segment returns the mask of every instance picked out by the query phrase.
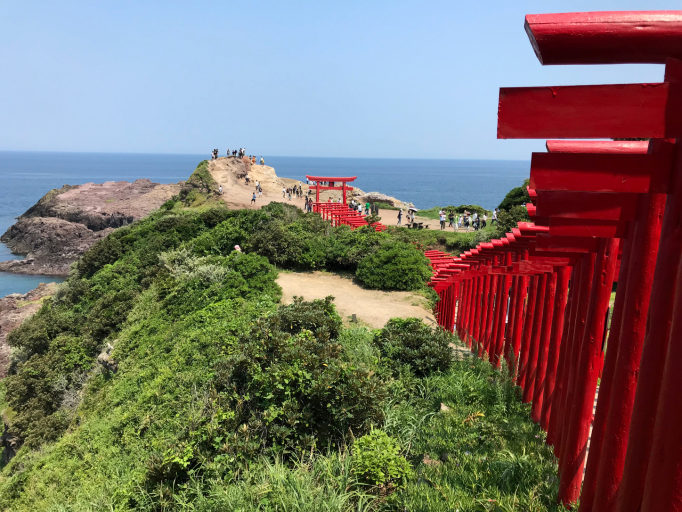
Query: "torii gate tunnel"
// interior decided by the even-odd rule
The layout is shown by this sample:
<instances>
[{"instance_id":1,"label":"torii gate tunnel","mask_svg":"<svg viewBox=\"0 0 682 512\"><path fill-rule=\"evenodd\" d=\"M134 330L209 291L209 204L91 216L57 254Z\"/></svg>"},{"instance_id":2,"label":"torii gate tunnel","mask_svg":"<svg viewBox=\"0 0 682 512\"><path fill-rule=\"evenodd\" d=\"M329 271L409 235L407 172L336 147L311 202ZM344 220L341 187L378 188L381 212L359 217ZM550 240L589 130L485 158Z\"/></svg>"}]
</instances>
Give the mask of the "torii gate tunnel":
<instances>
[{"instance_id":1,"label":"torii gate tunnel","mask_svg":"<svg viewBox=\"0 0 682 512\"><path fill-rule=\"evenodd\" d=\"M498 108L498 138L610 139L649 139L642 141L547 140L547 153L533 153L531 162L528 212L533 222L520 224L511 233L455 257L436 251L427 251L434 271L431 285L440 295L437 314L439 325L456 332L479 355L487 353L492 364L499 365L504 358L523 393L523 400L532 404L532 417L545 430L559 462L559 500L566 504L580 502L580 512L682 512L682 11L612 12L528 15L524 27L542 65L651 63L666 64L662 83L501 89ZM609 331L606 326L613 282L618 282ZM591 415L600 376L596 414Z\"/></svg>"},{"instance_id":2,"label":"torii gate tunnel","mask_svg":"<svg viewBox=\"0 0 682 512\"><path fill-rule=\"evenodd\" d=\"M316 189L316 203L320 202L319 196L321 190L338 190L342 191L343 200L343 204L347 204L347 199L346 192L353 190L353 187L346 186L348 182L353 182L358 176L350 177L322 177L305 175L309 181L314 181L316 185L309 185L309 189ZM320 183L330 183L330 185L320 185ZM341 183L341 186L334 186L335 183Z\"/></svg>"}]
</instances>

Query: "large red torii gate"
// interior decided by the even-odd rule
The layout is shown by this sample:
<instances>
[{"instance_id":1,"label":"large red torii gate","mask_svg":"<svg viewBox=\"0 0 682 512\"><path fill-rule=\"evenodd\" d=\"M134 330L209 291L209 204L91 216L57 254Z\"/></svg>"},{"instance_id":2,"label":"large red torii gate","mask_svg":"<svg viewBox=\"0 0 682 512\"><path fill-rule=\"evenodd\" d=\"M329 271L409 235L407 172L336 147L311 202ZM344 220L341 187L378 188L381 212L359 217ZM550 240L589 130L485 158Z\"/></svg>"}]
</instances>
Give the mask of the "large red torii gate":
<instances>
[{"instance_id":1,"label":"large red torii gate","mask_svg":"<svg viewBox=\"0 0 682 512\"><path fill-rule=\"evenodd\" d=\"M320 202L319 198L320 190L341 190L343 195L343 204L346 204L346 192L354 189L346 185L347 183L352 182L357 178L357 176L351 177L323 177L306 175L307 180L317 183L314 185L309 185L309 189L316 189L316 203ZM330 186L324 186L320 185L320 182L327 182L333 184ZM338 187L332 185L337 182L341 182L342 186Z\"/></svg>"},{"instance_id":2,"label":"large red torii gate","mask_svg":"<svg viewBox=\"0 0 682 512\"><path fill-rule=\"evenodd\" d=\"M439 324L460 334L478 353L487 352L496 365L505 356L513 368L518 363L518 380L525 402L532 402L532 416L545 430L559 460L559 497L566 505L580 499L580 512L682 512L682 342L682 85L682 11L528 15L525 28L541 64L666 63L663 83L501 89L498 110L498 138L645 138L651 141L547 141L547 152L532 155L528 211L535 224L523 223L509 235L465 252L458 258L427 250L435 270L431 284L441 297L437 310ZM603 350L605 314L613 280L618 280L608 351ZM596 380L604 365L582 494L581 486Z\"/></svg>"}]
</instances>

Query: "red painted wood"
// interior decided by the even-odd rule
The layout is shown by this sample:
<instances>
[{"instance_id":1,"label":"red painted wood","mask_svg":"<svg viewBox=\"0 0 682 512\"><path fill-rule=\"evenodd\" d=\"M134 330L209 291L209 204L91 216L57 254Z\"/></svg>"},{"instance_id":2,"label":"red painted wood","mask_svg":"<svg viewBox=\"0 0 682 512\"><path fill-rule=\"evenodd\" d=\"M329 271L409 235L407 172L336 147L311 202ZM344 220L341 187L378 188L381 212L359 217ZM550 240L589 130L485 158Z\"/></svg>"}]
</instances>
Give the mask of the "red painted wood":
<instances>
[{"instance_id":1,"label":"red painted wood","mask_svg":"<svg viewBox=\"0 0 682 512\"><path fill-rule=\"evenodd\" d=\"M517 291L519 284L520 276L514 275L511 278L512 286L511 284L508 322L505 334L505 341L503 349L503 354L509 368L511 368L513 363L513 351L512 342L517 305Z\"/></svg>"},{"instance_id":2,"label":"red painted wood","mask_svg":"<svg viewBox=\"0 0 682 512\"><path fill-rule=\"evenodd\" d=\"M583 257L581 268L581 274L577 291L577 303L571 331L570 355L568 354L566 379L562 410L561 423L559 451L560 472L562 471L565 461L564 455L566 450L571 418L573 414L574 397L578 366L588 311L591 287L596 258L595 254L591 253Z\"/></svg>"},{"instance_id":3,"label":"red painted wood","mask_svg":"<svg viewBox=\"0 0 682 512\"><path fill-rule=\"evenodd\" d=\"M508 312L508 302L511 283L511 275L506 275L499 278L499 288L500 298L498 302L499 306L499 314L497 318L497 327L495 341L495 347L494 351L495 357L495 366L500 367L503 356L505 331ZM511 253L506 253L504 262L511 265Z\"/></svg>"},{"instance_id":4,"label":"red painted wood","mask_svg":"<svg viewBox=\"0 0 682 512\"><path fill-rule=\"evenodd\" d=\"M557 380L555 386L555 397L550 419L550 429L548 433L548 443L553 445L555 455L560 458L561 443L563 434L565 430L563 419L565 411L565 404L568 391L571 358L573 353L573 333L575 329L580 291L580 283L583 273L583 258L576 260L571 276L570 289L570 302L565 321L565 327L562 339L560 358L558 363Z\"/></svg>"},{"instance_id":5,"label":"red painted wood","mask_svg":"<svg viewBox=\"0 0 682 512\"><path fill-rule=\"evenodd\" d=\"M623 264L620 268L620 276L615 301L604 366L602 375L596 412L590 442L590 453L587 462L581 497L580 511L592 510L594 495L596 491L600 457L604 442L604 433L609 410L611 403L611 397L621 329L625 299L628 292L628 270L630 266L630 258L633 241L633 236L628 236L626 240L623 256Z\"/></svg>"},{"instance_id":6,"label":"red painted wood","mask_svg":"<svg viewBox=\"0 0 682 512\"><path fill-rule=\"evenodd\" d=\"M567 140L547 140L546 145L547 151L551 153L589 153L612 154L643 154L647 153L649 141L599 141Z\"/></svg>"},{"instance_id":7,"label":"red painted wood","mask_svg":"<svg viewBox=\"0 0 682 512\"><path fill-rule=\"evenodd\" d=\"M483 350L480 354L481 358L485 352L490 356L490 342L492 335L494 320L494 309L497 290L498 276L491 275L489 281L489 293L486 305L488 310L486 316L486 322L484 331L482 334L482 346Z\"/></svg>"},{"instance_id":8,"label":"red painted wood","mask_svg":"<svg viewBox=\"0 0 682 512\"><path fill-rule=\"evenodd\" d=\"M549 431L551 412L554 400L554 392L556 383L558 363L561 351L562 339L567 302L569 281L572 268L568 266L558 267L554 307L547 359L547 367L545 373L545 378L543 399L540 424L545 431ZM549 442L549 436L548 435L548 444L553 444Z\"/></svg>"},{"instance_id":9,"label":"red painted wood","mask_svg":"<svg viewBox=\"0 0 682 512\"><path fill-rule=\"evenodd\" d=\"M526 386L527 369L529 357L534 317L537 311L536 306L536 302L539 277L536 275L530 277L530 282L528 292L528 296L521 343L519 359L518 374L517 384L524 390Z\"/></svg>"},{"instance_id":10,"label":"red painted wood","mask_svg":"<svg viewBox=\"0 0 682 512\"><path fill-rule=\"evenodd\" d=\"M516 380L518 376L518 370L520 358L520 353L524 319L526 312L526 302L528 293L529 277L525 276L519 276L516 297L517 304L514 321L514 328L511 339L511 347L513 358L510 362L512 370L512 377Z\"/></svg>"},{"instance_id":11,"label":"red painted wood","mask_svg":"<svg viewBox=\"0 0 682 512\"><path fill-rule=\"evenodd\" d=\"M523 399L524 403L528 403L532 401L535 382L541 332L543 320L546 286L548 275L544 273L539 276L535 300L536 310L534 315L527 363L525 366L525 375L523 391Z\"/></svg>"},{"instance_id":12,"label":"red painted wood","mask_svg":"<svg viewBox=\"0 0 682 512\"><path fill-rule=\"evenodd\" d=\"M545 293L543 307L543 316L541 332L539 339L538 353L533 390L531 416L536 423L540 423L544 398L545 382L548 360L550 345L550 338L551 334L554 310L557 280L558 276L557 272L553 272L547 275Z\"/></svg>"},{"instance_id":13,"label":"red painted wood","mask_svg":"<svg viewBox=\"0 0 682 512\"><path fill-rule=\"evenodd\" d=\"M498 139L541 138L671 138L682 136L682 117L674 114L680 107L680 84L637 84L516 88L501 88L498 109Z\"/></svg>"},{"instance_id":14,"label":"red painted wood","mask_svg":"<svg viewBox=\"0 0 682 512\"><path fill-rule=\"evenodd\" d=\"M678 275L682 250L682 154L676 160L671 189L667 199L651 296L648 325L639 369L638 382L630 429L626 459L616 507L619 512L637 512L642 501L645 481L649 495L646 500L647 512L655 509L650 506L660 502L655 495L654 480L661 477L661 497L670 496L671 475L662 475L670 463L680 463L675 451L676 445L666 446L660 436L670 427L675 428L680 409L678 403L671 409L664 409L670 404L663 397L664 379L668 379L668 364L674 361L675 351L679 350L679 339L671 330L677 323L679 316L674 309L677 305L675 296L679 283L672 277Z\"/></svg>"},{"instance_id":15,"label":"red painted wood","mask_svg":"<svg viewBox=\"0 0 682 512\"><path fill-rule=\"evenodd\" d=\"M682 510L682 439L682 408L680 408L680 391L682 387L682 345L679 341L682 337L682 299L681 295L682 275L678 272L676 279L676 296L673 304L672 321L668 346L663 373L650 455L641 510L643 512L650 512L662 510L676 512Z\"/></svg>"},{"instance_id":16,"label":"red painted wood","mask_svg":"<svg viewBox=\"0 0 682 512\"><path fill-rule=\"evenodd\" d=\"M344 182L346 183L354 181L358 176L348 177L328 177L314 176L306 175L306 178L311 181L320 182L320 181L331 182Z\"/></svg>"},{"instance_id":17,"label":"red painted wood","mask_svg":"<svg viewBox=\"0 0 682 512\"><path fill-rule=\"evenodd\" d=\"M480 335L480 325L481 318L480 311L481 299L482 295L483 277L480 276L475 279L475 284L476 288L474 300L475 301L474 308L474 325L472 335L473 340L478 340Z\"/></svg>"},{"instance_id":18,"label":"red painted wood","mask_svg":"<svg viewBox=\"0 0 682 512\"><path fill-rule=\"evenodd\" d=\"M494 309L491 325L491 335L489 341L489 348L488 350L491 364L497 367L498 365L497 352L497 343L500 326L500 318L502 314L503 288L505 276L500 275L496 276L497 280L497 285L495 290Z\"/></svg>"},{"instance_id":19,"label":"red painted wood","mask_svg":"<svg viewBox=\"0 0 682 512\"><path fill-rule=\"evenodd\" d=\"M597 255L591 288L590 300L576 373L575 387L573 396L569 428L562 452L562 471L560 476L559 497L563 504L575 503L579 497L595 394L601 363L605 316L609 303L611 291L615 275L619 241L614 239L600 239L600 247Z\"/></svg>"},{"instance_id":20,"label":"red painted wood","mask_svg":"<svg viewBox=\"0 0 682 512\"><path fill-rule=\"evenodd\" d=\"M533 153L531 162L530 187L537 190L552 190L624 193L667 193L672 165L672 154L605 154L583 153Z\"/></svg>"},{"instance_id":21,"label":"red painted wood","mask_svg":"<svg viewBox=\"0 0 682 512\"><path fill-rule=\"evenodd\" d=\"M550 235L565 236L598 237L605 238L624 238L627 226L627 221L611 221L596 219L583 219L563 218L553 217L550 221Z\"/></svg>"},{"instance_id":22,"label":"red painted wood","mask_svg":"<svg viewBox=\"0 0 682 512\"><path fill-rule=\"evenodd\" d=\"M661 194L649 194L642 197L635 229L627 285L620 337L617 347L617 359L605 433L603 437L609 441L604 445L601 453L597 480L599 484L591 510L603 512L612 512L615 508L615 499L622 477L638 375L649 308L649 302L653 281L655 264L658 250L662 219L665 206L665 196Z\"/></svg>"},{"instance_id":23,"label":"red painted wood","mask_svg":"<svg viewBox=\"0 0 682 512\"><path fill-rule=\"evenodd\" d=\"M598 239L594 238L561 236L557 236L542 234L538 234L536 238L536 250L540 252L545 250L549 251L566 252L578 252L582 253L589 252L596 252Z\"/></svg>"},{"instance_id":24,"label":"red painted wood","mask_svg":"<svg viewBox=\"0 0 682 512\"><path fill-rule=\"evenodd\" d=\"M637 202L637 194L616 194L580 192L544 191L538 193L538 215L545 217L554 217L607 220L631 220L635 217Z\"/></svg>"},{"instance_id":25,"label":"red painted wood","mask_svg":"<svg viewBox=\"0 0 682 512\"><path fill-rule=\"evenodd\" d=\"M682 58L682 11L614 11L608 12L553 13L552 14L526 15L525 29L538 59L543 65L572 64L659 63L664 63L667 57Z\"/></svg>"}]
</instances>

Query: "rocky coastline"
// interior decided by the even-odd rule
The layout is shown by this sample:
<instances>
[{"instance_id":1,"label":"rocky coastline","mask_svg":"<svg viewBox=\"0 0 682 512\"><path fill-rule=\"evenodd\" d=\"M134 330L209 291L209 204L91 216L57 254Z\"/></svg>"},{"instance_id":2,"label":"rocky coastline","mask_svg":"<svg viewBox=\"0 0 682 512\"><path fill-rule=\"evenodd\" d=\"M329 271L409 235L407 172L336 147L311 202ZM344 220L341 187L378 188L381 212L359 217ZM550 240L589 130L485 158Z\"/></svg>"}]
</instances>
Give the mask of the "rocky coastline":
<instances>
[{"instance_id":1,"label":"rocky coastline","mask_svg":"<svg viewBox=\"0 0 682 512\"><path fill-rule=\"evenodd\" d=\"M63 276L68 276L71 264L95 243L117 228L127 225L147 215L180 191L182 184L163 185L146 179L141 179L134 182L107 182L100 184L89 183L75 186L66 185L59 189L53 189L22 215L17 220L0 238L15 254L26 255L25 259L0 262L0 270L21 274Z\"/></svg>"}]
</instances>

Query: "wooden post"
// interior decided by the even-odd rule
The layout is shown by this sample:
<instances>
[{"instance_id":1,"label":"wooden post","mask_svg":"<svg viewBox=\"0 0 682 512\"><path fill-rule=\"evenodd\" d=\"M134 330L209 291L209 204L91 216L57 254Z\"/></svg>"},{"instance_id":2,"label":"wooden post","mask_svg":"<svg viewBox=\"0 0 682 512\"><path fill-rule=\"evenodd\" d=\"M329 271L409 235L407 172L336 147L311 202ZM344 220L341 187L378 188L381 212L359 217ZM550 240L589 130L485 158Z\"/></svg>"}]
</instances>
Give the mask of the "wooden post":
<instances>
[{"instance_id":1,"label":"wooden post","mask_svg":"<svg viewBox=\"0 0 682 512\"><path fill-rule=\"evenodd\" d=\"M569 281L571 273L571 267L566 266L558 267L556 290L554 308L547 360L547 364L544 388L544 395L540 422L541 426L545 431L549 431L550 419L554 396L557 374L557 370L561 347L564 329L564 320L567 307L567 302Z\"/></svg>"},{"instance_id":2,"label":"wooden post","mask_svg":"<svg viewBox=\"0 0 682 512\"><path fill-rule=\"evenodd\" d=\"M648 321L639 368L637 386L630 427L626 457L616 505L617 512L635 512L655 509L642 507L645 483L651 486L647 504L656 503L654 480L664 468L649 466L679 461L667 446L659 444L656 451L652 450L655 429L661 433L665 428L665 423L671 421L670 426L674 425L674 419L667 416L672 415L676 418L679 411L679 404L675 404L672 410L666 410L661 402L661 392L670 340L677 339L671 336L671 319L680 317L672 316L675 302L676 282L674 278L678 273L682 251L682 156L678 150L671 180L671 191L667 197L652 287ZM670 489L668 478L673 475L665 475L661 481L661 496ZM659 419L663 422L660 426Z\"/></svg>"},{"instance_id":3,"label":"wooden post","mask_svg":"<svg viewBox=\"0 0 682 512\"><path fill-rule=\"evenodd\" d=\"M520 350L518 374L517 384L523 389L525 389L526 377L526 372L528 361L533 323L536 310L536 302L539 276L531 276L528 293L528 297L524 322L522 338Z\"/></svg>"},{"instance_id":4,"label":"wooden post","mask_svg":"<svg viewBox=\"0 0 682 512\"><path fill-rule=\"evenodd\" d=\"M564 448L570 427L570 421L572 414L572 408L577 369L580 353L583 333L588 310L590 291L596 258L595 254L591 253L583 257L577 293L577 299L574 316L570 333L570 351L567 355L565 379L565 386L563 396L562 415L559 420L561 426L558 450L558 455L561 469L563 462Z\"/></svg>"},{"instance_id":5,"label":"wooden post","mask_svg":"<svg viewBox=\"0 0 682 512\"><path fill-rule=\"evenodd\" d=\"M547 277L547 274L543 273L539 277L536 293L537 297L535 301L536 309L533 320L527 363L525 367L525 375L523 391L523 402L528 403L532 400L533 396L535 377L543 318Z\"/></svg>"},{"instance_id":6,"label":"wooden post","mask_svg":"<svg viewBox=\"0 0 682 512\"><path fill-rule=\"evenodd\" d=\"M540 424L545 388L545 380L550 344L550 340L554 310L556 289L558 275L556 271L547 275L543 314L542 326L539 344L534 386L533 389L531 418L536 422Z\"/></svg>"},{"instance_id":7,"label":"wooden post","mask_svg":"<svg viewBox=\"0 0 682 512\"><path fill-rule=\"evenodd\" d=\"M628 276L630 268L630 258L634 237L629 233L625 240L612 318L600 387L595 417L590 442L590 454L587 461L580 506L581 511L591 510L596 490L600 459L604 441L604 434L610 405L613 386L613 381L618 353L625 300L628 293ZM630 226L630 232L635 226Z\"/></svg>"},{"instance_id":8,"label":"wooden post","mask_svg":"<svg viewBox=\"0 0 682 512\"><path fill-rule=\"evenodd\" d=\"M593 275L589 304L582 341L582 345L578 361L569 427L562 452L562 469L560 477L559 498L563 504L575 503L579 497L589 431L596 388L601 364L605 317L615 276L619 243L618 239L600 239Z\"/></svg>"},{"instance_id":9,"label":"wooden post","mask_svg":"<svg viewBox=\"0 0 682 512\"><path fill-rule=\"evenodd\" d=\"M569 293L569 297L564 317L564 328L562 334L561 343L556 375L554 393L547 438L547 443L554 447L555 456L559 456L560 451L562 423L561 420L562 416L567 383L568 366L567 361L572 353L571 344L572 340L571 338L572 326L577 308L578 294L578 283L581 273L582 260L578 260L571 271L571 276Z\"/></svg>"},{"instance_id":10,"label":"wooden post","mask_svg":"<svg viewBox=\"0 0 682 512\"><path fill-rule=\"evenodd\" d=\"M509 321L505 333L505 341L503 350L503 354L509 367L511 368L513 359L512 355L513 351L512 342L517 304L518 297L517 296L517 291L519 284L520 276L511 276L512 282L510 294Z\"/></svg>"}]
</instances>

